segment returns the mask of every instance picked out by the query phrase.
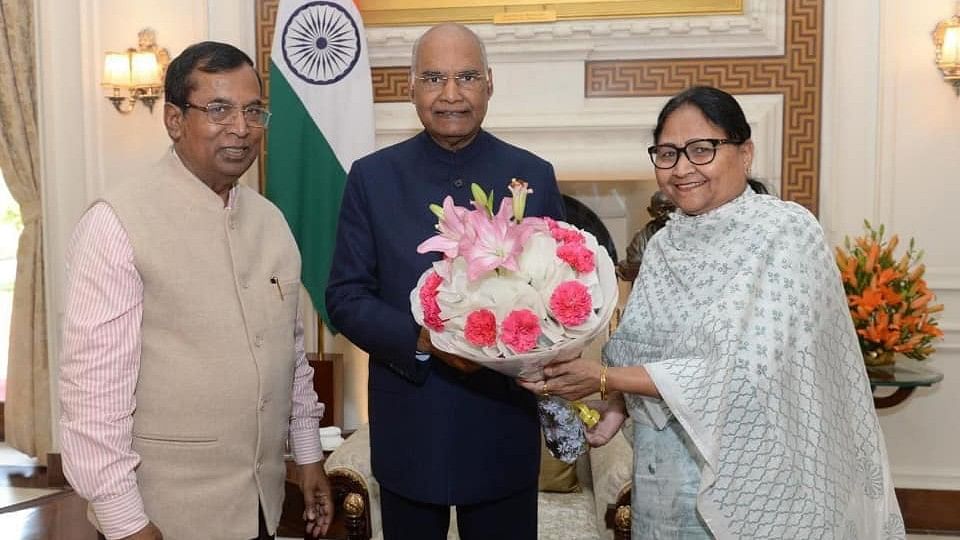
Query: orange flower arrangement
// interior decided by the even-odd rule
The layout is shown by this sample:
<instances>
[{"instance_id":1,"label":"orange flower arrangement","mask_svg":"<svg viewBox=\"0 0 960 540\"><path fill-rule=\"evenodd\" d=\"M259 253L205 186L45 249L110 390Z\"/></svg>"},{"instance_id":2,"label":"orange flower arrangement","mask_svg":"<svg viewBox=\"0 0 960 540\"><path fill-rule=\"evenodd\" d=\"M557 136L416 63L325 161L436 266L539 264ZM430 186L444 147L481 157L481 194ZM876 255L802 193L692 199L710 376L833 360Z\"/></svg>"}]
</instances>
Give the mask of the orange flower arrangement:
<instances>
[{"instance_id":1,"label":"orange flower arrangement","mask_svg":"<svg viewBox=\"0 0 960 540\"><path fill-rule=\"evenodd\" d=\"M926 359L934 350L931 344L934 339L943 337L943 333L932 315L943 310L943 304L931 305L935 298L923 277L925 266L919 263L923 253L917 250L913 238L906 252L898 259L894 259L894 252L899 240L895 234L889 241L884 240L884 226L875 229L865 220L866 234L852 241L847 236L844 249L837 246L836 257L851 314L865 360L869 364L885 363L895 352L917 360Z\"/></svg>"}]
</instances>

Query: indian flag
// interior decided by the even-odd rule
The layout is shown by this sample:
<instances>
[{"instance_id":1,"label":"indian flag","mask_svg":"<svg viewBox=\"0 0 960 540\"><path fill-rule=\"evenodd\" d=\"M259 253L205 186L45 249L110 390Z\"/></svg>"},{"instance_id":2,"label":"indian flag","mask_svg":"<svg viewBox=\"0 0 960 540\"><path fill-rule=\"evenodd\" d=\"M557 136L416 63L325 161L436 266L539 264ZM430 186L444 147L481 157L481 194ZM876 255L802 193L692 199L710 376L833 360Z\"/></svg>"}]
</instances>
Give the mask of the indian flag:
<instances>
[{"instance_id":1,"label":"indian flag","mask_svg":"<svg viewBox=\"0 0 960 540\"><path fill-rule=\"evenodd\" d=\"M324 297L334 244L338 213L347 172L354 160L372 151L374 147L374 119L371 77L365 34L358 8L351 0L280 0L270 62L270 108L273 114L269 128L266 162L266 194L283 212L298 243L303 262L302 279L317 310L328 324Z\"/></svg>"}]
</instances>

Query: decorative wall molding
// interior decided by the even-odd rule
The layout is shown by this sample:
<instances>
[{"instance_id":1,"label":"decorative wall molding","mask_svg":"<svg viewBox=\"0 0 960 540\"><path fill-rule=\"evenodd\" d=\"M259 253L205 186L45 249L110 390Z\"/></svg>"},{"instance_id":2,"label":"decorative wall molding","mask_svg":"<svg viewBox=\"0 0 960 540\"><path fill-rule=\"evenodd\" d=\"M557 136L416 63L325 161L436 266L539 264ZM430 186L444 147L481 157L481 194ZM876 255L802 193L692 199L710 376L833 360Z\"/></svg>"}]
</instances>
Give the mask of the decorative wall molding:
<instances>
[{"instance_id":1,"label":"decorative wall molding","mask_svg":"<svg viewBox=\"0 0 960 540\"><path fill-rule=\"evenodd\" d=\"M470 25L485 43L491 63L574 60L595 60L641 58L686 58L778 56L784 53L785 0L744 0L743 14L688 17L669 17L564 21L546 24L513 24L509 25L475 24ZM373 67L409 65L413 42L426 30L427 26L406 26L402 27L374 27L366 29L370 52L370 60Z\"/></svg>"},{"instance_id":2,"label":"decorative wall molding","mask_svg":"<svg viewBox=\"0 0 960 540\"><path fill-rule=\"evenodd\" d=\"M943 267L928 267L925 272L924 277L930 287L938 291L960 291L960 267L955 267L945 266Z\"/></svg>"},{"instance_id":3,"label":"decorative wall molding","mask_svg":"<svg viewBox=\"0 0 960 540\"><path fill-rule=\"evenodd\" d=\"M786 55L768 58L748 58L596 61L586 62L586 93L588 97L614 97L669 96L695 84L706 84L722 88L734 94L745 94L777 92L784 96L784 138L781 194L783 198L800 203L817 214L819 202L819 155L822 60L823 0L795 0L788 3L786 18Z\"/></svg>"},{"instance_id":4,"label":"decorative wall molding","mask_svg":"<svg viewBox=\"0 0 960 540\"><path fill-rule=\"evenodd\" d=\"M646 58L693 58L779 56L784 54L785 0L745 0L743 14L700 17L647 18L637 19L564 21L548 24L527 24L505 25L480 24L471 26L484 41L491 63ZM371 64L373 68L375 99L378 103L406 100L406 73L414 42L426 30L427 26L407 26L403 27L375 27L366 29ZM257 64L266 75L279 0L256 0L256 20Z\"/></svg>"},{"instance_id":5,"label":"decorative wall molding","mask_svg":"<svg viewBox=\"0 0 960 540\"><path fill-rule=\"evenodd\" d=\"M928 470L924 470L900 467L894 467L892 474L894 484L900 488L909 489L954 490L960 490L960 469L938 469L933 474Z\"/></svg>"},{"instance_id":6,"label":"decorative wall molding","mask_svg":"<svg viewBox=\"0 0 960 540\"><path fill-rule=\"evenodd\" d=\"M654 181L654 170L644 149L652 143L652 133L663 99L636 98L632 99L596 99L584 100L581 108L566 110L556 109L526 112L503 109L492 105L484 123L485 129L550 161L561 181ZM760 178L774 178L779 170L782 139L783 100L781 95L749 95L740 100L744 110L751 122L755 143L760 150L755 155L754 170ZM408 103L377 104L377 132L376 147L380 148L411 137L422 129L413 107Z\"/></svg>"},{"instance_id":7,"label":"decorative wall molding","mask_svg":"<svg viewBox=\"0 0 960 540\"><path fill-rule=\"evenodd\" d=\"M579 35L653 47L667 39L686 44L699 56L709 57L722 50L707 44L723 35L742 36L756 30L778 45L767 52L784 50L785 1L748 1L742 16L566 22L543 25L474 26L486 43L492 58L497 48L508 53L499 57L505 61L495 67L495 80L510 90L510 100L501 101L504 92L495 92L484 127L554 162L559 178L567 180L651 180L655 175L643 149L651 143L650 134L663 101L662 95L629 99L583 98L584 57L596 57L597 48L608 47L595 41L586 46L576 41ZM372 80L376 104L377 148L414 134L422 128L408 102L409 56L413 41L423 32L424 27L368 28L371 57L390 58L394 49L399 63L374 68ZM784 151L783 126L786 113L783 93L776 88L764 96L757 89L741 98L755 132L759 150L753 170L764 179L780 183ZM272 39L277 0L258 0L256 5L257 29L257 59L264 79L268 81L269 50ZM531 51L538 42L550 54L550 62L541 62ZM630 31L664 32L646 39L632 38ZM765 51L762 46L748 50L754 60ZM631 53L613 47L605 52L631 57ZM532 81L548 81L542 90L528 84ZM773 57L772 63L784 63L779 57Z\"/></svg>"},{"instance_id":8,"label":"decorative wall molding","mask_svg":"<svg viewBox=\"0 0 960 540\"><path fill-rule=\"evenodd\" d=\"M569 0L547 4L536 0L487 0L481 1L445 0L364 0L361 5L361 14L367 26L393 26L435 24L450 21L465 23L492 23L553 22L563 20L572 20L666 16L684 16L738 13L742 12L743 0Z\"/></svg>"}]
</instances>

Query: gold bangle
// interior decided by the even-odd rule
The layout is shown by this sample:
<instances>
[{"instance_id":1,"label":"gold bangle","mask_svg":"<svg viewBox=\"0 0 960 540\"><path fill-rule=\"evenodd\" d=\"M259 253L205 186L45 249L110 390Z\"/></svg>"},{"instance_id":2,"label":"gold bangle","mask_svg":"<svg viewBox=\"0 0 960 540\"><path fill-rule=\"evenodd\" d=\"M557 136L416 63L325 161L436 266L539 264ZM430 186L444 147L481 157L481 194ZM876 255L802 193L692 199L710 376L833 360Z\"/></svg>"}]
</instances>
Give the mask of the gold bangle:
<instances>
[{"instance_id":1,"label":"gold bangle","mask_svg":"<svg viewBox=\"0 0 960 540\"><path fill-rule=\"evenodd\" d=\"M603 362L601 366L600 379L600 399L605 401L607 399L606 384L607 368L608 366Z\"/></svg>"}]
</instances>

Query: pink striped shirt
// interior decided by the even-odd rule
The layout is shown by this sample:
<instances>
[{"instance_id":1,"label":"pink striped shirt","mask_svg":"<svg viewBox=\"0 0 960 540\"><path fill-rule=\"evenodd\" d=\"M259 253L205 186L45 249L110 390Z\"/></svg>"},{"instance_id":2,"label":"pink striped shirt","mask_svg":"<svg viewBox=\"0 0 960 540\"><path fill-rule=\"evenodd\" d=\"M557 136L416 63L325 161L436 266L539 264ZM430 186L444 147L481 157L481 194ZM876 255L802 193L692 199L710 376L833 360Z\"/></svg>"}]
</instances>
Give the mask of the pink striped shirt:
<instances>
[{"instance_id":1,"label":"pink striped shirt","mask_svg":"<svg viewBox=\"0 0 960 540\"><path fill-rule=\"evenodd\" d=\"M120 538L133 534L147 525L149 518L145 513L134 470L141 458L132 450L133 413L137 405L134 393L139 371L143 304L143 284L135 267L132 244L111 207L104 203L97 203L88 210L77 225L67 255L67 292L60 366L61 446L66 476L77 492L90 502L107 539ZM312 386L313 373L304 353L302 320L298 314L295 332L296 365L292 390L292 408L289 431L289 442L297 465L316 462L323 458L318 429L324 406L318 402ZM234 205L236 193L234 188L230 193L228 205Z\"/></svg>"}]
</instances>

